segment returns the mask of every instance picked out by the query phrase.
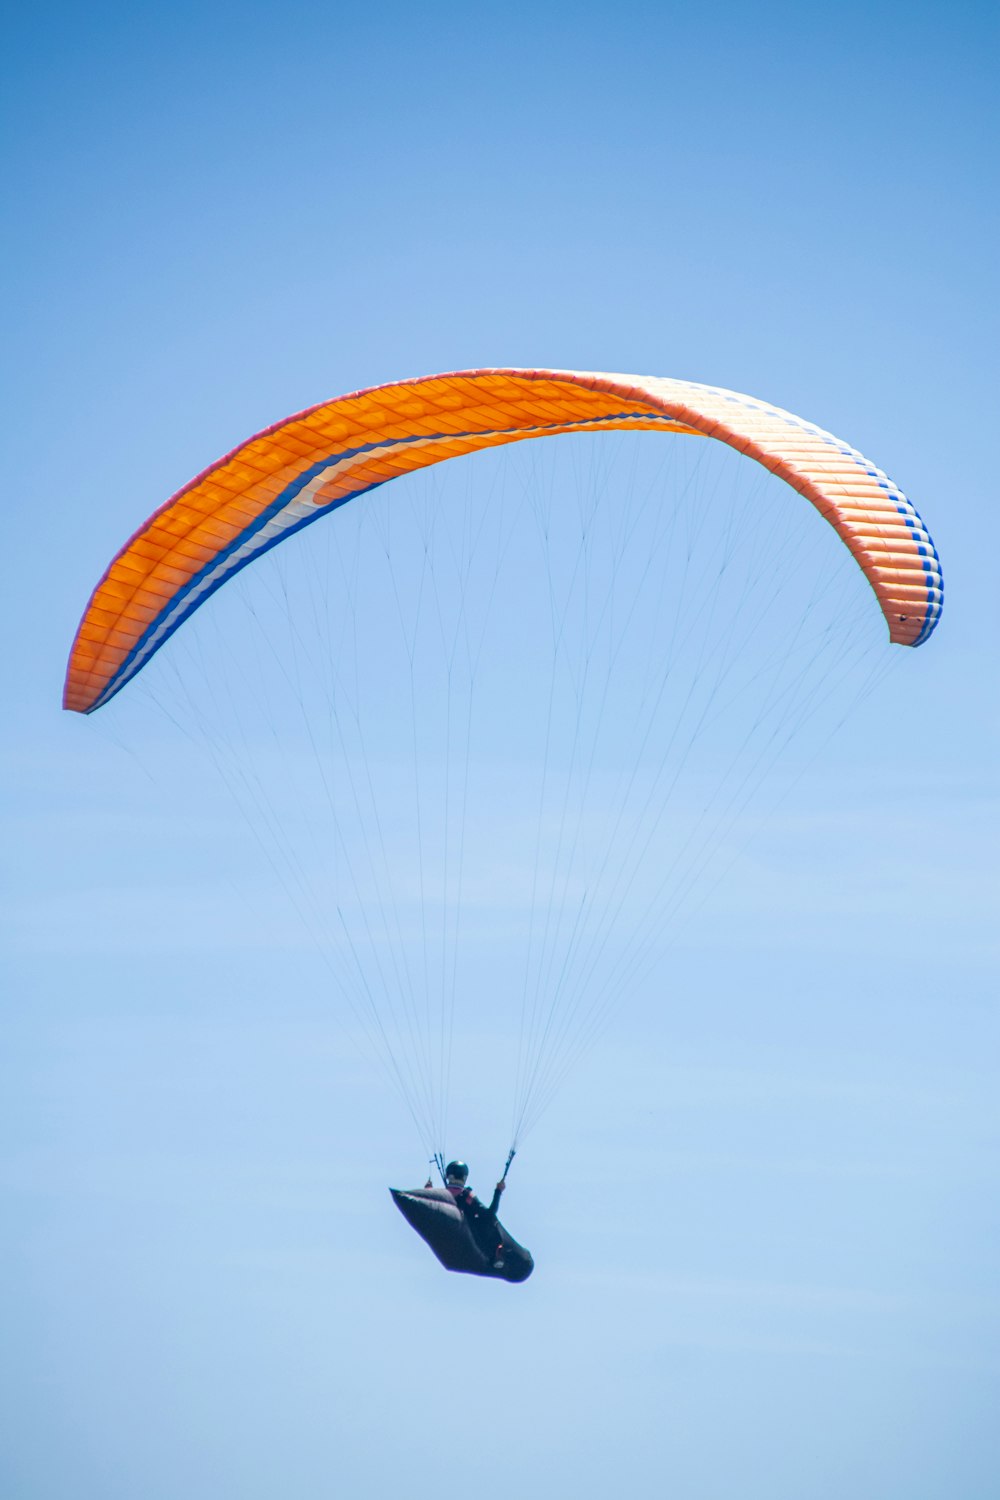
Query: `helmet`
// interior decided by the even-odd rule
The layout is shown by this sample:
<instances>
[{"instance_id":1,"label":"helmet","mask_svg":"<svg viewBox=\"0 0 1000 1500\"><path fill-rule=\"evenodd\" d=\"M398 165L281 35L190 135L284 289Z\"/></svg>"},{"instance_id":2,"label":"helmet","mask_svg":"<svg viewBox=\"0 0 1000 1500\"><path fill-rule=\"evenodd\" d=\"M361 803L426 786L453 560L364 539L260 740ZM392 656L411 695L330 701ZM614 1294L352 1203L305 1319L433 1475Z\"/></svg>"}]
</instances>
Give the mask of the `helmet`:
<instances>
[{"instance_id":1,"label":"helmet","mask_svg":"<svg viewBox=\"0 0 1000 1500\"><path fill-rule=\"evenodd\" d=\"M445 1173L446 1181L450 1181L454 1180L464 1185L469 1175L469 1169L466 1163L459 1161L452 1161L446 1166Z\"/></svg>"}]
</instances>

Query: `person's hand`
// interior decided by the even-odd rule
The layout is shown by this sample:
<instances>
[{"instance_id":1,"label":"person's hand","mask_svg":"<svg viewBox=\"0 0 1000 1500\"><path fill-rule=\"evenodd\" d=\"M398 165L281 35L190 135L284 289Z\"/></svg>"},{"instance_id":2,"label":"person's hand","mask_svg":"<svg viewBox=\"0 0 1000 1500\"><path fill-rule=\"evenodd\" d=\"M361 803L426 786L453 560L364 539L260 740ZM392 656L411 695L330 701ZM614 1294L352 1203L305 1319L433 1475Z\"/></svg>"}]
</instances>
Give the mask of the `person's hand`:
<instances>
[{"instance_id":1,"label":"person's hand","mask_svg":"<svg viewBox=\"0 0 1000 1500\"><path fill-rule=\"evenodd\" d=\"M496 1185L496 1191L502 1194L505 1190L506 1186L506 1181L504 1177Z\"/></svg>"}]
</instances>

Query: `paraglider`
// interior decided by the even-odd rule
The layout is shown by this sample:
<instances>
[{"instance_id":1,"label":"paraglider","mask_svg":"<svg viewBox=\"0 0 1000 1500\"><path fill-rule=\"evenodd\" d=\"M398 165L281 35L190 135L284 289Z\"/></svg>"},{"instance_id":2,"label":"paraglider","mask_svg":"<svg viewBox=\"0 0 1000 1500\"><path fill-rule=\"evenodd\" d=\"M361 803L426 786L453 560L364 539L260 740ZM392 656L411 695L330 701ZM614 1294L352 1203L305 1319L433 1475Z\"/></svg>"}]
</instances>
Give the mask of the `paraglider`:
<instances>
[{"instance_id":1,"label":"paraglider","mask_svg":"<svg viewBox=\"0 0 1000 1500\"><path fill-rule=\"evenodd\" d=\"M503 1177L497 1184L490 1204L485 1206L467 1186L468 1166L454 1160L445 1167L445 1187L435 1190L429 1182L421 1189L403 1190L389 1189L393 1200L407 1221L425 1241L446 1269L518 1283L527 1279L534 1268L532 1254L514 1240L497 1218L497 1209L506 1184Z\"/></svg>"},{"instance_id":2,"label":"paraglider","mask_svg":"<svg viewBox=\"0 0 1000 1500\"><path fill-rule=\"evenodd\" d=\"M357 578L363 538L339 573L317 574L308 609L318 634L314 650L284 577L266 610L247 606L255 641L220 692L225 655L199 644L197 664L179 656L187 629L164 657L176 676L176 719L187 712L279 879L321 948L333 983L441 1164L456 995L488 988L500 961L488 952L469 983L459 963L471 940L460 918L472 876L484 892L500 855L519 907L511 918L517 1055L512 1147L535 1122L609 1015L649 974L666 927L738 857L726 840L789 742L820 709L867 647L860 638L876 603L894 645L918 647L935 631L944 601L940 561L925 524L902 490L856 449L803 418L753 397L706 384L642 376L504 368L467 370L364 389L320 404L265 429L205 470L150 516L116 555L93 591L69 655L63 706L86 715L109 704L223 585L291 537L364 495L327 533L350 532L354 516L385 514L375 550L392 578L383 606ZM440 513L427 504L410 549L390 481L465 455L557 435L612 432L712 438L703 448L743 454L757 478L747 497L729 506L716 541L706 525L715 492L665 484L651 502L597 498L578 524L569 557L552 557L563 531L535 513L546 597L535 614L527 575L530 507L497 526L491 561L480 564L487 502L477 495L464 514L465 530L442 539L442 558L459 573L452 619L433 550ZM392 1192L398 1208L447 1268L519 1282L534 1263L496 1220L500 1188L488 1206L467 1193L466 1182ZM483 731L494 761L477 785L472 764L473 696L494 589L511 547L520 547L500 664L507 700L538 733L514 748L536 781L501 798L503 713ZM775 541L776 519L796 512L819 537L819 581L790 600L787 625L775 605L800 586L799 554ZM279 653L271 623L284 608L290 658L275 675L290 707L272 705L254 673ZM405 654L395 678L381 629L390 609L397 613ZM856 631L855 599L828 559L836 552L864 596L864 629ZM419 574L409 596L393 569L415 555ZM413 723L386 728L386 704L403 704ZM374 639L374 668L358 665L366 633ZM746 708L739 734L728 734L732 704ZM413 777L399 769L400 745L411 744ZM198 664L210 674L201 699L192 678ZM304 791L307 753L316 765L312 790ZM552 748L561 721L569 726L563 751ZM472 814L481 815L477 849L468 831ZM748 643L761 645L760 660L741 659ZM530 677L545 648L552 662ZM781 491L771 513L761 496Z\"/></svg>"}]
</instances>

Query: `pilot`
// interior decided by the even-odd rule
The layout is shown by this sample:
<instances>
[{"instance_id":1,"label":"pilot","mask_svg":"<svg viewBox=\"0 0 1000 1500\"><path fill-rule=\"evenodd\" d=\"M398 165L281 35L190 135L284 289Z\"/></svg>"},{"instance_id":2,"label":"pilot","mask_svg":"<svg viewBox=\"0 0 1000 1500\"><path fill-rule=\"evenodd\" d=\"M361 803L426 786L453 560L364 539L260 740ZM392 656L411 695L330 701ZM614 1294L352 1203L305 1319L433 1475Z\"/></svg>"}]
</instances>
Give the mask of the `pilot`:
<instances>
[{"instance_id":1,"label":"pilot","mask_svg":"<svg viewBox=\"0 0 1000 1500\"><path fill-rule=\"evenodd\" d=\"M450 1161L445 1168L445 1184L465 1218L476 1245L495 1270L502 1270L504 1266L503 1242L497 1219L497 1212L501 1196L507 1184L504 1177L496 1184L493 1196L488 1206L484 1205L467 1185L469 1169L466 1163L459 1161Z\"/></svg>"}]
</instances>

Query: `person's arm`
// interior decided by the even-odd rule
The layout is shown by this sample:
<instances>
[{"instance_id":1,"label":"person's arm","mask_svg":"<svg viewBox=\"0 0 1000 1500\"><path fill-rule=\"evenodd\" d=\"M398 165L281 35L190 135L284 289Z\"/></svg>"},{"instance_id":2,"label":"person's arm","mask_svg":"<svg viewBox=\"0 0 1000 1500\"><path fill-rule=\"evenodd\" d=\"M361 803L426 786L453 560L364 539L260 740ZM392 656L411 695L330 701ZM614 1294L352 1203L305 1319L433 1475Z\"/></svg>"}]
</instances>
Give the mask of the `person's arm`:
<instances>
[{"instance_id":1,"label":"person's arm","mask_svg":"<svg viewBox=\"0 0 1000 1500\"><path fill-rule=\"evenodd\" d=\"M489 1213L495 1216L498 1210L500 1200L501 1196L505 1189L506 1185L505 1179L501 1179L496 1185L493 1197L489 1206Z\"/></svg>"}]
</instances>

